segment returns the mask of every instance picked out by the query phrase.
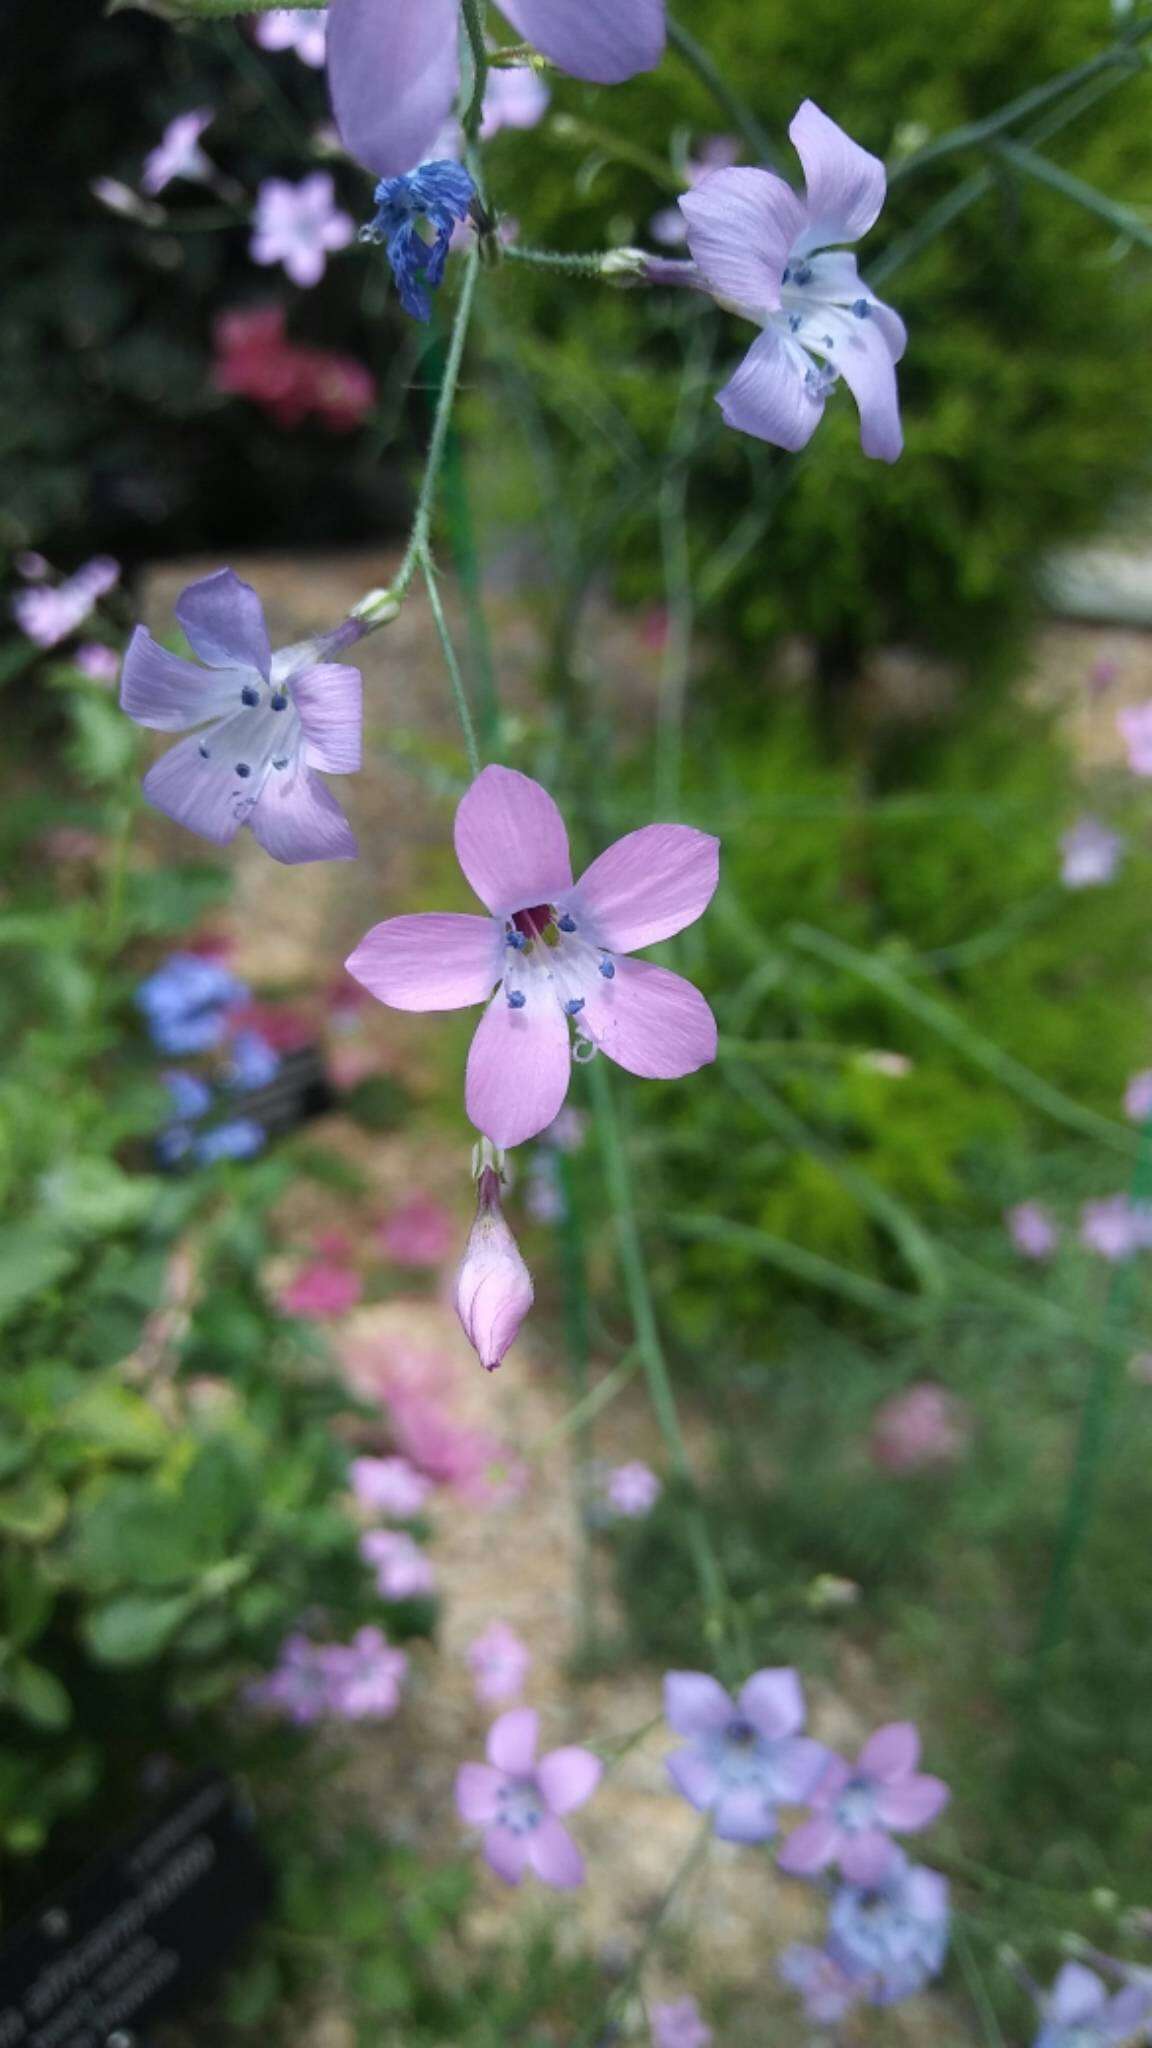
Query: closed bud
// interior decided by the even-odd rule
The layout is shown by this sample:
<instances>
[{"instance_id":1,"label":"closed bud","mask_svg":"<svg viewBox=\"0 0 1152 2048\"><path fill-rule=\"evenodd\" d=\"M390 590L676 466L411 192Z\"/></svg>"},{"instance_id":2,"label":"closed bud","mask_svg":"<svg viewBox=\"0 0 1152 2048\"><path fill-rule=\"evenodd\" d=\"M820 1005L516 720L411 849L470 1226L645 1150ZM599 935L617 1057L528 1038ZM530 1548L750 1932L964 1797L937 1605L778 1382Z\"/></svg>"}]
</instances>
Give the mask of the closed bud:
<instances>
[{"instance_id":1,"label":"closed bud","mask_svg":"<svg viewBox=\"0 0 1152 2048\"><path fill-rule=\"evenodd\" d=\"M456 1280L455 1303L462 1328L487 1371L495 1370L514 1341L534 1298L532 1279L501 1209L501 1177L497 1166L482 1155L477 1176L477 1212Z\"/></svg>"}]
</instances>

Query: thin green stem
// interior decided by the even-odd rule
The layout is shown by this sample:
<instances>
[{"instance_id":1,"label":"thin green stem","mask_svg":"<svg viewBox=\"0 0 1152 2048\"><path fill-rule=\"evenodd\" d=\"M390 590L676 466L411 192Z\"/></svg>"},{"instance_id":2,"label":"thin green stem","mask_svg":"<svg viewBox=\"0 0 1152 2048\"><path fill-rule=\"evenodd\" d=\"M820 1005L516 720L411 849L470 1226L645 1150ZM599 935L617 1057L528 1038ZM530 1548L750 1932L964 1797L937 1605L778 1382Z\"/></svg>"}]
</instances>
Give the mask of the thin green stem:
<instances>
[{"instance_id":1,"label":"thin green stem","mask_svg":"<svg viewBox=\"0 0 1152 2048\"><path fill-rule=\"evenodd\" d=\"M1034 1688L1038 1688L1051 1655L1064 1638L1073 1573L1095 1514L1113 1410L1125 1373L1125 1358L1121 1347L1101 1352L1095 1366L1084 1406L1071 1478L1066 1496L1039 1627L1032 1671ZM1134 1261L1129 1260L1114 1267L1104 1314L1105 1327L1124 1329L1137 1284ZM1152 1122L1150 1118L1141 1132L1141 1147L1132 1179L1130 1198L1134 1204L1146 1202L1152 1193Z\"/></svg>"},{"instance_id":2,"label":"thin green stem","mask_svg":"<svg viewBox=\"0 0 1152 2048\"><path fill-rule=\"evenodd\" d=\"M538 1458L557 1441L580 1429L585 1422L594 1418L622 1392L640 1370L642 1362L638 1349L632 1348L625 1354L624 1358L555 1424L526 1448L524 1455L530 1461Z\"/></svg>"},{"instance_id":3,"label":"thin green stem","mask_svg":"<svg viewBox=\"0 0 1152 2048\"><path fill-rule=\"evenodd\" d=\"M773 168L778 167L778 159L767 134L754 113L729 83L707 51L679 21L669 16L667 24L668 41L696 76L728 118L738 129L747 145L760 164Z\"/></svg>"},{"instance_id":4,"label":"thin green stem","mask_svg":"<svg viewBox=\"0 0 1152 2048\"><path fill-rule=\"evenodd\" d=\"M686 180L666 161L637 143L617 135L608 129L569 113L553 115L549 127L550 136L563 141L594 148L609 160L630 165L670 192L680 193L686 189Z\"/></svg>"},{"instance_id":5,"label":"thin green stem","mask_svg":"<svg viewBox=\"0 0 1152 2048\"><path fill-rule=\"evenodd\" d=\"M1118 232L1144 248L1152 248L1152 228L1134 208L1113 200L1088 183L1051 162L1026 145L1005 141L998 145L997 156L1035 181L1044 184L1105 221Z\"/></svg>"},{"instance_id":6,"label":"thin green stem","mask_svg":"<svg viewBox=\"0 0 1152 2048\"><path fill-rule=\"evenodd\" d=\"M479 271L479 248L474 245L465 258L462 280L421 485L406 551L389 595L395 600L404 597L428 549L447 440L458 388Z\"/></svg>"},{"instance_id":7,"label":"thin green stem","mask_svg":"<svg viewBox=\"0 0 1152 2048\"><path fill-rule=\"evenodd\" d=\"M999 2025L993 2004L973 1954L968 1935L957 1915L952 1926L953 1944L963 1977L979 2021L986 2048L1005 2048L1004 2037Z\"/></svg>"},{"instance_id":8,"label":"thin green stem","mask_svg":"<svg viewBox=\"0 0 1152 2048\"><path fill-rule=\"evenodd\" d=\"M472 85L470 101L462 117L461 125L468 141L474 145L478 137L483 115L483 107L489 69L489 61L481 6L478 0L461 0L461 9L470 51L472 67Z\"/></svg>"},{"instance_id":9,"label":"thin green stem","mask_svg":"<svg viewBox=\"0 0 1152 2048\"><path fill-rule=\"evenodd\" d=\"M697 1497L695 1480L679 1417L667 1361L659 1331L637 1217L628 1158L616 1110L612 1083L602 1058L591 1061L591 1092L610 1205L616 1229L617 1251L635 1335L653 1409L674 1472L690 1492L685 1512L685 1528L705 1606L705 1630L721 1648L731 1617L731 1604Z\"/></svg>"},{"instance_id":10,"label":"thin green stem","mask_svg":"<svg viewBox=\"0 0 1152 2048\"><path fill-rule=\"evenodd\" d=\"M579 2036L573 2048L592 2048L592 2044L604 2040L611 2017L631 1997L641 1977L669 1913L682 1889L699 1866L708 1850L712 1831L712 1823L709 1815L701 1824L688 1854L673 1877L650 1919L644 1938L625 1976L614 1988L604 2008L596 2014L586 2031Z\"/></svg>"},{"instance_id":11,"label":"thin green stem","mask_svg":"<svg viewBox=\"0 0 1152 2048\"><path fill-rule=\"evenodd\" d=\"M692 451L697 437L701 412L710 392L707 371L712 354L713 324L694 321L685 359L676 412L658 496L658 514L665 598L666 639L661 662L656 745L655 794L657 815L673 818L678 815L681 795L684 723L691 672L694 600L687 516Z\"/></svg>"},{"instance_id":12,"label":"thin green stem","mask_svg":"<svg viewBox=\"0 0 1152 2048\"><path fill-rule=\"evenodd\" d=\"M418 560L424 577L431 611L449 675L455 706L460 724L471 776L474 780L481 773L482 763L465 684L440 598L435 570L426 547Z\"/></svg>"},{"instance_id":13,"label":"thin green stem","mask_svg":"<svg viewBox=\"0 0 1152 2048\"><path fill-rule=\"evenodd\" d=\"M513 263L560 272L571 275L601 278L612 275L612 269L606 267L618 252L608 251L595 254L587 254L539 249L519 244L509 244L504 251L504 259Z\"/></svg>"},{"instance_id":14,"label":"thin green stem","mask_svg":"<svg viewBox=\"0 0 1152 2048\"><path fill-rule=\"evenodd\" d=\"M583 1217L578 1180L567 1153L555 1154L562 1207L557 1226L560 1253L564 1331L569 1383L579 1419L572 1427L571 1475L573 1504L578 1530L576 1580L580 1653L594 1654L596 1646L595 1566L590 1529L593 1442L592 1414L589 1410L589 1297Z\"/></svg>"}]
</instances>

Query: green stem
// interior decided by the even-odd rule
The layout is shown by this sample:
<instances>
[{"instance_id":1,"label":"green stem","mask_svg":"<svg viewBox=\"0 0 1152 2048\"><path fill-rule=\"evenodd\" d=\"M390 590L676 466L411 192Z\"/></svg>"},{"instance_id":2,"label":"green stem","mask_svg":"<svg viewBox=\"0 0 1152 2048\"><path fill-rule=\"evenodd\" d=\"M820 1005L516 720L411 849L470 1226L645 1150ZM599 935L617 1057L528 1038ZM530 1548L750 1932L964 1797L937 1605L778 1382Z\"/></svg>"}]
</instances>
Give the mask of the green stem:
<instances>
[{"instance_id":1,"label":"green stem","mask_svg":"<svg viewBox=\"0 0 1152 2048\"><path fill-rule=\"evenodd\" d=\"M597 1639L594 1560L590 1527L593 1442L592 1413L589 1409L589 1301L583 1221L579 1188L567 1154L556 1154L562 1205L558 1226L563 1298L563 1317L569 1384L574 1396L572 1475L573 1506L578 1526L576 1580L580 1652L585 1658L595 1653Z\"/></svg>"},{"instance_id":2,"label":"green stem","mask_svg":"<svg viewBox=\"0 0 1152 2048\"><path fill-rule=\"evenodd\" d=\"M419 562L425 581L431 611L449 675L456 710L461 727L471 777L475 779L481 773L482 763L466 688L441 602L434 567L426 547L420 555Z\"/></svg>"},{"instance_id":3,"label":"green stem","mask_svg":"<svg viewBox=\"0 0 1152 2048\"><path fill-rule=\"evenodd\" d=\"M1091 185L1056 165L1027 146L1012 142L1002 142L996 152L1002 159L1037 182L1044 184L1104 220L1118 232L1144 248L1152 248L1152 229L1134 208L1112 200Z\"/></svg>"},{"instance_id":4,"label":"green stem","mask_svg":"<svg viewBox=\"0 0 1152 2048\"><path fill-rule=\"evenodd\" d=\"M778 168L778 160L767 134L752 111L730 85L705 48L676 20L670 16L667 23L668 41L700 81L725 114L739 130L749 148L760 163L771 168Z\"/></svg>"},{"instance_id":5,"label":"green stem","mask_svg":"<svg viewBox=\"0 0 1152 2048\"><path fill-rule=\"evenodd\" d=\"M696 321L689 341L673 427L658 496L658 510L667 628L660 673L655 774L656 815L673 819L678 815L681 795L684 723L690 679L694 614L694 598L687 515L692 453L704 400L710 396L708 370L712 352L712 324Z\"/></svg>"},{"instance_id":6,"label":"green stem","mask_svg":"<svg viewBox=\"0 0 1152 2048\"><path fill-rule=\"evenodd\" d=\"M530 1461L538 1458L555 1442L578 1430L597 1415L624 1390L639 1370L642 1362L638 1352L631 1348L624 1358L555 1424L526 1448L524 1455Z\"/></svg>"},{"instance_id":7,"label":"green stem","mask_svg":"<svg viewBox=\"0 0 1152 2048\"><path fill-rule=\"evenodd\" d=\"M475 145L482 121L484 100L489 69L489 61L481 6L478 0L461 0L461 8L471 55L472 67L472 89L469 104L462 117L461 125L468 141Z\"/></svg>"},{"instance_id":8,"label":"green stem","mask_svg":"<svg viewBox=\"0 0 1152 2048\"><path fill-rule=\"evenodd\" d=\"M479 271L479 249L475 244L465 258L463 276L418 499L405 555L389 593L393 600L402 599L427 553L435 511L438 488L461 371Z\"/></svg>"},{"instance_id":9,"label":"green stem","mask_svg":"<svg viewBox=\"0 0 1152 2048\"><path fill-rule=\"evenodd\" d=\"M1064 1637L1072 1577L1095 1511L1114 1404L1125 1375L1125 1356L1120 1347L1102 1352L1095 1366L1084 1406L1071 1478L1066 1496L1038 1632L1032 1674L1034 1687L1038 1690L1050 1657ZM1125 1325L1136 1287L1135 1261L1129 1260L1114 1267L1104 1314L1106 1328ZM1133 1203L1146 1202L1152 1192L1152 1122L1151 1118L1141 1132L1141 1147L1131 1184L1130 1198Z\"/></svg>"},{"instance_id":10,"label":"green stem","mask_svg":"<svg viewBox=\"0 0 1152 2048\"><path fill-rule=\"evenodd\" d=\"M642 1975L666 1919L681 1890L699 1866L708 1850L712 1829L711 1816L706 1816L699 1829L687 1856L676 1872L652 1915L643 1940L625 1976L614 1989L604 2008L595 2017L587 2030L579 2036L574 2048L589 2048L608 2037L611 2017L631 1996Z\"/></svg>"},{"instance_id":11,"label":"green stem","mask_svg":"<svg viewBox=\"0 0 1152 2048\"><path fill-rule=\"evenodd\" d=\"M507 246L503 252L505 260L533 267L546 269L576 276L602 277L613 274L605 267L616 252L608 251L595 254L586 254L538 249L515 243Z\"/></svg>"},{"instance_id":12,"label":"green stem","mask_svg":"<svg viewBox=\"0 0 1152 2048\"><path fill-rule=\"evenodd\" d=\"M590 1084L607 1188L616 1231L618 1257L639 1353L655 1415L674 1473L689 1492L684 1524L705 1607L705 1631L720 1648L730 1614L730 1602L697 1497L695 1480L680 1421L654 1307L639 1228L627 1154L617 1115L612 1084L602 1057L591 1061Z\"/></svg>"}]
</instances>

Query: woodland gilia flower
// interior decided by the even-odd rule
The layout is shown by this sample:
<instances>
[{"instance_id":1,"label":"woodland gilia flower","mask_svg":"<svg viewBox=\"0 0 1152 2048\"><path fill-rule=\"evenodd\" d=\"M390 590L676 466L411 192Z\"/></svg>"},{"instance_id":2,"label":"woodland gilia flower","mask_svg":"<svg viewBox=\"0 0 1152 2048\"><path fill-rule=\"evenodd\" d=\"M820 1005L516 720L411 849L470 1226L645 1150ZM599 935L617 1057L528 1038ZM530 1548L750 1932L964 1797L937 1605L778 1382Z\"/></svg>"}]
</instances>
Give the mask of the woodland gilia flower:
<instances>
[{"instance_id":1,"label":"woodland gilia flower","mask_svg":"<svg viewBox=\"0 0 1152 2048\"><path fill-rule=\"evenodd\" d=\"M518 1884L529 1869L550 1887L566 1890L583 1884L585 1871L583 1858L560 1818L584 1804L598 1786L603 1768L600 1759L586 1749L566 1746L536 1759L539 1719L535 1710L520 1707L498 1717L489 1731L486 1763L467 1763L459 1769L456 1784L456 1806L466 1824L484 1829L483 1853L491 1869L508 1884Z\"/></svg>"}]
</instances>

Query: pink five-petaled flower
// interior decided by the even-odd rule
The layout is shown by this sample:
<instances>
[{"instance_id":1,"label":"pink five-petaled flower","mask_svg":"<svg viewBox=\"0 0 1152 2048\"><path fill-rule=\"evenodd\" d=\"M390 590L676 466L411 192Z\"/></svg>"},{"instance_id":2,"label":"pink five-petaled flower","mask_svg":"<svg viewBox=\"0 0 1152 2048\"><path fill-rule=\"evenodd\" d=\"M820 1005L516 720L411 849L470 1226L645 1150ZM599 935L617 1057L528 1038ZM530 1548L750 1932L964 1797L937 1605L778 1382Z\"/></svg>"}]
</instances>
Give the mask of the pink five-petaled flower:
<instances>
[{"instance_id":1,"label":"pink five-petaled flower","mask_svg":"<svg viewBox=\"0 0 1152 2048\"><path fill-rule=\"evenodd\" d=\"M716 1024L696 987L668 970L627 956L683 929L703 914L718 884L718 840L687 826L657 823L617 840L573 883L565 825L553 800L539 784L514 771L491 765L475 781L459 805L455 827L456 853L466 877L491 914L487 918L450 914L402 916L373 927L346 963L351 974L383 1002L410 1011L449 1010L489 1001L469 1051L466 1105L473 1124L499 1148L521 1144L551 1125L565 1100L570 1076L569 1019L583 1039L636 1075L668 1079L689 1074L716 1057Z\"/></svg>"},{"instance_id":2,"label":"pink five-petaled flower","mask_svg":"<svg viewBox=\"0 0 1152 2048\"><path fill-rule=\"evenodd\" d=\"M488 1730L487 1762L461 1765L456 1782L456 1804L462 1819L470 1826L484 1828L483 1853L491 1869L508 1884L519 1884L527 1869L553 1888L570 1889L583 1884L585 1869L583 1857L559 1817L583 1805L597 1787L602 1774L602 1762L585 1748L563 1747L536 1760L539 1718L534 1709L518 1708L501 1715Z\"/></svg>"},{"instance_id":3,"label":"pink five-petaled flower","mask_svg":"<svg viewBox=\"0 0 1152 2048\"><path fill-rule=\"evenodd\" d=\"M857 241L874 225L885 199L885 168L808 99L794 117L788 132L804 167L807 189L803 199L774 173L741 166L714 171L680 199L691 253L706 289L720 302L763 327L762 333L716 401L729 425L794 452L806 446L822 416L827 397L842 376L857 402L864 454L894 462L903 446L894 366L905 352L906 332L900 317L871 293L859 277L855 257L840 245Z\"/></svg>"},{"instance_id":4,"label":"pink five-petaled flower","mask_svg":"<svg viewBox=\"0 0 1152 2048\"><path fill-rule=\"evenodd\" d=\"M1014 1247L1024 1257L1035 1260L1044 1260L1053 1255L1059 1245L1059 1231L1049 1211L1042 1205L1033 1201L1026 1201L1012 1207L1005 1212L1005 1221Z\"/></svg>"},{"instance_id":5,"label":"pink five-petaled flower","mask_svg":"<svg viewBox=\"0 0 1152 2048\"><path fill-rule=\"evenodd\" d=\"M210 184L215 176L214 168L200 145L200 138L215 117L211 108L200 108L176 117L166 128L157 147L146 158L141 179L144 190L155 197L176 178Z\"/></svg>"},{"instance_id":6,"label":"pink five-petaled flower","mask_svg":"<svg viewBox=\"0 0 1152 2048\"><path fill-rule=\"evenodd\" d=\"M784 1668L758 1670L743 1686L736 1702L712 1676L696 1672L669 1672L664 1680L665 1716L672 1731L689 1739L666 1760L672 1783L693 1807L712 1815L714 1832L721 1839L753 1844L769 1839L777 1830L776 1806L805 1802L822 1774L831 1754L823 1745L800 1734L805 1718L804 1696L795 1670Z\"/></svg>"},{"instance_id":7,"label":"pink five-petaled flower","mask_svg":"<svg viewBox=\"0 0 1152 2048\"><path fill-rule=\"evenodd\" d=\"M1142 704L1123 709L1117 713L1117 727L1127 747L1129 769L1140 777L1152 776L1152 699Z\"/></svg>"},{"instance_id":8,"label":"pink five-petaled flower","mask_svg":"<svg viewBox=\"0 0 1152 2048\"><path fill-rule=\"evenodd\" d=\"M359 1506L370 1513L383 1514L402 1520L418 1515L424 1507L432 1490L432 1482L405 1458L398 1456L382 1458L361 1455L350 1462L349 1475L353 1493Z\"/></svg>"},{"instance_id":9,"label":"pink five-petaled flower","mask_svg":"<svg viewBox=\"0 0 1152 2048\"><path fill-rule=\"evenodd\" d=\"M894 1723L877 1730L865 1744L854 1766L834 1754L829 1756L822 1775L807 1797L813 1814L790 1835L778 1859L779 1867L790 1875L812 1877L837 1862L845 1880L868 1888L881 1883L898 1864L900 1854L888 1831L917 1832L937 1818L951 1795L941 1779L917 1772L920 1746L918 1732L912 1723Z\"/></svg>"},{"instance_id":10,"label":"pink five-petaled flower","mask_svg":"<svg viewBox=\"0 0 1152 2048\"><path fill-rule=\"evenodd\" d=\"M501 1364L534 1300L533 1282L513 1234L502 1214L499 1173L493 1165L484 1163L478 1176L476 1215L456 1278L455 1305L461 1325L486 1370L493 1371Z\"/></svg>"},{"instance_id":11,"label":"pink five-petaled flower","mask_svg":"<svg viewBox=\"0 0 1152 2048\"><path fill-rule=\"evenodd\" d=\"M969 1450L972 1434L971 1418L965 1405L953 1394L930 1382L920 1382L887 1399L874 1413L868 1446L873 1463L883 1470L898 1474L915 1473L958 1462Z\"/></svg>"},{"instance_id":12,"label":"pink five-petaled flower","mask_svg":"<svg viewBox=\"0 0 1152 2048\"><path fill-rule=\"evenodd\" d=\"M484 1705L496 1705L520 1694L532 1660L532 1653L506 1622L496 1620L469 1644L466 1653L477 1700Z\"/></svg>"},{"instance_id":13,"label":"pink five-petaled flower","mask_svg":"<svg viewBox=\"0 0 1152 2048\"><path fill-rule=\"evenodd\" d=\"M651 2007L651 2034L652 2048L710 2048L715 2038L712 2029L704 2022L695 1999L686 1997L672 2003L656 2004Z\"/></svg>"},{"instance_id":14,"label":"pink five-petaled flower","mask_svg":"<svg viewBox=\"0 0 1152 2048\"><path fill-rule=\"evenodd\" d=\"M279 1293L279 1305L285 1313L303 1320L324 1321L342 1316L358 1305L363 1295L363 1280L354 1269L323 1261L316 1261L301 1268Z\"/></svg>"},{"instance_id":15,"label":"pink five-petaled flower","mask_svg":"<svg viewBox=\"0 0 1152 2048\"><path fill-rule=\"evenodd\" d=\"M259 597L251 587L226 568L187 587L175 606L176 618L203 667L165 651L142 626L136 629L123 662L121 706L137 724L161 731L206 729L169 750L149 771L142 786L146 799L170 818L219 845L228 844L246 823L267 852L283 863L356 858L357 844L342 810L316 772L349 773L359 768L361 748L361 679L357 669L329 664L325 658L361 636L351 620L321 640L272 653Z\"/></svg>"},{"instance_id":16,"label":"pink five-petaled flower","mask_svg":"<svg viewBox=\"0 0 1152 2048\"><path fill-rule=\"evenodd\" d=\"M427 1555L409 1533L395 1530L372 1530L360 1538L360 1555L376 1572L377 1591L387 1600L398 1601L428 1597L435 1592L435 1571Z\"/></svg>"},{"instance_id":17,"label":"pink five-petaled flower","mask_svg":"<svg viewBox=\"0 0 1152 2048\"><path fill-rule=\"evenodd\" d=\"M347 151L382 178L405 174L426 158L452 110L460 81L458 0L334 0L329 10L328 69L334 114ZM665 0L508 0L500 9L516 31L561 70L594 83L614 84L658 64L665 43Z\"/></svg>"},{"instance_id":18,"label":"pink five-petaled flower","mask_svg":"<svg viewBox=\"0 0 1152 2048\"><path fill-rule=\"evenodd\" d=\"M254 261L262 265L281 264L289 278L301 288L310 288L319 282L326 268L328 253L345 249L354 238L355 228L351 217L336 207L332 174L316 171L295 184L279 178L266 179L259 188L250 252Z\"/></svg>"}]
</instances>

